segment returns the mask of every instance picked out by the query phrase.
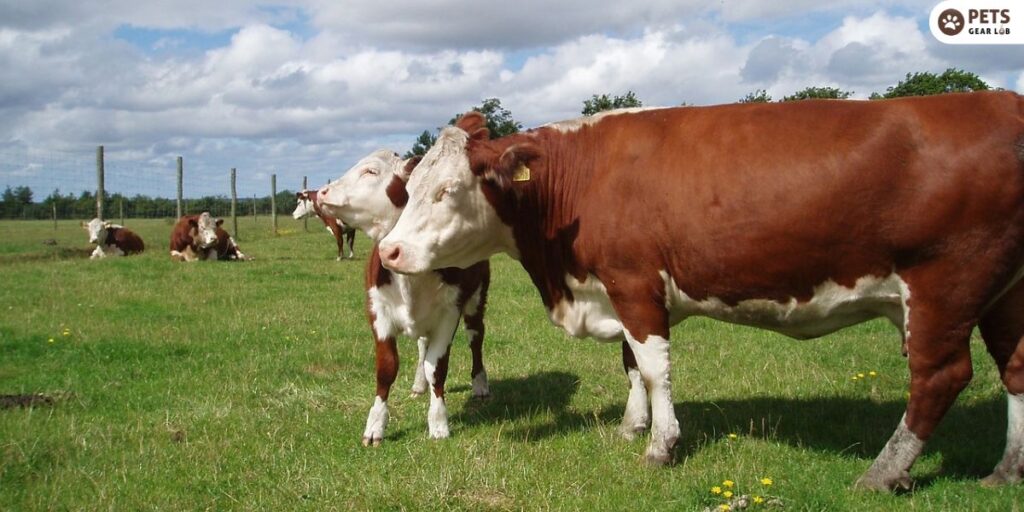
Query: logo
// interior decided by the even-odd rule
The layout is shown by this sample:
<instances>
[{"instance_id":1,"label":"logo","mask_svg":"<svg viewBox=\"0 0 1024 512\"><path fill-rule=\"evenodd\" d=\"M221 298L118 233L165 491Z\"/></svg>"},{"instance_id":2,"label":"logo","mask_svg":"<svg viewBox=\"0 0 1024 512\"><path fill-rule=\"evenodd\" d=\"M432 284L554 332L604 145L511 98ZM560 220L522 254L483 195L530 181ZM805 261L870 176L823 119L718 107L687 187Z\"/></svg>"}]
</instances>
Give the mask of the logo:
<instances>
[{"instance_id":1,"label":"logo","mask_svg":"<svg viewBox=\"0 0 1024 512\"><path fill-rule=\"evenodd\" d=\"M963 30L965 23L965 19L962 13L955 9L946 9L938 16L938 27L940 31L948 36L956 36Z\"/></svg>"},{"instance_id":2,"label":"logo","mask_svg":"<svg viewBox=\"0 0 1024 512\"><path fill-rule=\"evenodd\" d=\"M928 21L929 30L935 39L944 44L959 45L1024 45L1024 1L1018 0L943 0L932 8Z\"/></svg>"}]
</instances>

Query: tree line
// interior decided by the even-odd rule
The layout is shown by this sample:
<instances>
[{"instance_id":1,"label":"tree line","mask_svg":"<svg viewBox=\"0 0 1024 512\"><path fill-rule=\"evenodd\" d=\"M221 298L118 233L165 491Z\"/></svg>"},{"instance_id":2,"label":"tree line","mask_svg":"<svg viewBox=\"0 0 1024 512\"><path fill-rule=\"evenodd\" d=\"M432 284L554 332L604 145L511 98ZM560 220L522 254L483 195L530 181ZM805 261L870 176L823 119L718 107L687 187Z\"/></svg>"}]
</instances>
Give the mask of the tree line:
<instances>
[{"instance_id":1,"label":"tree line","mask_svg":"<svg viewBox=\"0 0 1024 512\"><path fill-rule=\"evenodd\" d=\"M73 194L63 195L57 189L39 203L33 202L33 192L25 186L8 188L4 191L0 205L0 218L46 219L51 217L55 205L58 218L85 218L95 215L95 195L87 191L77 196ZM950 67L941 74L927 72L907 73L906 77L882 93L874 92L869 98L875 100L900 97L989 90L990 86L974 73ZM138 195L130 197L114 194L106 196L104 217L117 217L122 206L127 217L146 218L174 216L176 209L176 200ZM499 98L488 98L472 110L484 114L492 139L519 132L523 127L501 103ZM583 101L581 115L592 115L612 109L642 107L643 103L632 90L622 95L596 94ZM809 86L779 100L783 102L811 99L847 99L855 93L832 87ZM230 210L230 199L224 196L208 196L188 201L187 212L209 211L215 215L226 215ZM424 130L415 140L405 158L424 154L437 141L438 127L434 131ZM285 190L277 194L277 214L288 214L295 208L294 192ZM772 97L763 89L757 89L736 101L740 103L772 102ZM270 196L255 199L255 207L258 213L269 214L271 207ZM251 212L253 201L240 201L239 214ZM461 114L449 119L448 125L454 125Z\"/></svg>"}]
</instances>

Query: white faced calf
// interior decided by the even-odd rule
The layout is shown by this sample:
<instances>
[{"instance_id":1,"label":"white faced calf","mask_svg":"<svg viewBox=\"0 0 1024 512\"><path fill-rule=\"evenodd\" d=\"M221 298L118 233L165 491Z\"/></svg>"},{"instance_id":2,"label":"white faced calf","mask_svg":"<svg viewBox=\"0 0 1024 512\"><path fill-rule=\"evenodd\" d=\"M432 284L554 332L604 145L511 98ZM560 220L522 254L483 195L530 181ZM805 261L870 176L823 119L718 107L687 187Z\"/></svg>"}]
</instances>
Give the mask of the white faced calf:
<instances>
[{"instance_id":1,"label":"white faced calf","mask_svg":"<svg viewBox=\"0 0 1024 512\"><path fill-rule=\"evenodd\" d=\"M140 253L144 250L144 243L138 235L122 226L94 218L88 223L83 222L81 226L89 233L89 242L97 245L89 259L99 259L112 256L121 256Z\"/></svg>"},{"instance_id":2,"label":"white faced calf","mask_svg":"<svg viewBox=\"0 0 1024 512\"><path fill-rule=\"evenodd\" d=\"M364 445L376 445L381 442L388 417L387 400L398 370L397 336L404 335L417 340L420 357L412 393L419 394L426 390L428 382L432 389L428 418L428 430L430 438L446 438L449 434L444 391L451 342L460 319L464 317L473 357L472 371L473 395L479 397L488 396L489 390L481 353L484 330L483 318L490 273L488 261L482 261L464 269L447 269L415 275L403 275L390 272L382 266L375 244L392 229L407 199L404 186L417 161L402 160L392 151L380 150L362 159L341 178L321 189L318 195L320 208L343 222L367 233L375 242L366 273L367 302L371 329L376 342L376 365L377 381L376 398L369 414L363 437Z\"/></svg>"}]
</instances>

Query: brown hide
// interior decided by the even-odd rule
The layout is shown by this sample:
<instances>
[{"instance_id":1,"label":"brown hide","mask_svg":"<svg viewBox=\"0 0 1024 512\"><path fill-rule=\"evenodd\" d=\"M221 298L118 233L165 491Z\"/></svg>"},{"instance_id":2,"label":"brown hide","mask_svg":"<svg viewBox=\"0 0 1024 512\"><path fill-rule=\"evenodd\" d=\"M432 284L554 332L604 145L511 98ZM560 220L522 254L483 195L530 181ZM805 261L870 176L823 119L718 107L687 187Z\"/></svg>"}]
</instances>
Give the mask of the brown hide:
<instances>
[{"instance_id":1,"label":"brown hide","mask_svg":"<svg viewBox=\"0 0 1024 512\"><path fill-rule=\"evenodd\" d=\"M107 245L114 245L127 255L141 253L144 249L144 243L140 236L128 229L123 227L119 228L107 228L107 236L104 242Z\"/></svg>"}]
</instances>

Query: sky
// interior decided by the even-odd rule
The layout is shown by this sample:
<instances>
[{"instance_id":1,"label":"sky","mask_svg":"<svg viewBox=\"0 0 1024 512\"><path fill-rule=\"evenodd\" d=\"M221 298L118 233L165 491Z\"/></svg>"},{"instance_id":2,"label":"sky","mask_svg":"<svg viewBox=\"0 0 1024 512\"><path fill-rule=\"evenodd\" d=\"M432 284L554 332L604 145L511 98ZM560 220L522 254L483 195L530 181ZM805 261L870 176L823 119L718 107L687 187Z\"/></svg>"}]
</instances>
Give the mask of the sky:
<instances>
[{"instance_id":1,"label":"sky","mask_svg":"<svg viewBox=\"0 0 1024 512\"><path fill-rule=\"evenodd\" d=\"M94 187L96 145L105 146L108 191L173 197L175 157L184 157L187 197L229 193L229 168L237 168L239 196L267 195L271 173L277 175L278 189L297 189L306 175L312 187L338 177L360 158L379 147L405 153L422 130L432 130L488 98L497 98L525 128L579 116L583 102L594 94L620 95L632 90L647 106L704 105L735 102L753 90L764 89L776 99L809 86L836 86L861 99L895 84L909 72L940 72L952 66L976 73L992 86L1024 92L1024 49L1020 46L946 46L933 39L926 24L933 0L715 0L590 0L497 2L452 0L285 0L279 1L209 0L0 0L0 186L31 185L38 201L54 188L67 192Z\"/></svg>"}]
</instances>

